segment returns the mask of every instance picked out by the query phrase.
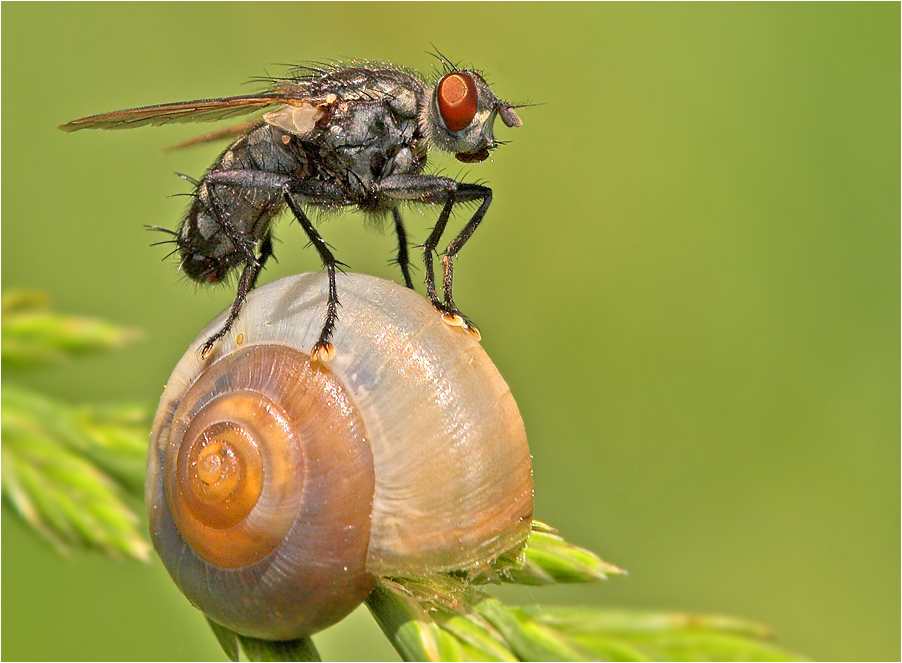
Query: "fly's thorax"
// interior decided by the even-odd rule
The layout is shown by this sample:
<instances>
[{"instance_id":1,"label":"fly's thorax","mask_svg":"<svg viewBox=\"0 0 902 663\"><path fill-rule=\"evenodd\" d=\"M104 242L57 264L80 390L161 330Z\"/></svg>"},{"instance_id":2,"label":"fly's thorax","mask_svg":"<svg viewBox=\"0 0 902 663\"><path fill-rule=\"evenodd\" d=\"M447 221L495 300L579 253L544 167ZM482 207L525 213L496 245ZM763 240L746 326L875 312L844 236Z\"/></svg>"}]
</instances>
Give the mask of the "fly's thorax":
<instances>
[{"instance_id":1,"label":"fly's thorax","mask_svg":"<svg viewBox=\"0 0 902 663\"><path fill-rule=\"evenodd\" d=\"M350 66L338 69L322 77L309 92L323 96L329 93L335 93L342 102L353 104L377 101L386 104L397 117L415 120L431 89L419 75L396 66L367 66L367 63L359 63L360 66Z\"/></svg>"},{"instance_id":2,"label":"fly's thorax","mask_svg":"<svg viewBox=\"0 0 902 663\"><path fill-rule=\"evenodd\" d=\"M404 100L402 95L397 98L386 95L376 99L339 102L327 124L317 136L319 160L341 164L341 168L331 167L329 172L347 172L348 195L360 204L371 193L376 182L387 175L416 173L422 170L424 157L415 112L415 103L410 99ZM402 105L401 113L396 110L396 101Z\"/></svg>"},{"instance_id":3,"label":"fly's thorax","mask_svg":"<svg viewBox=\"0 0 902 663\"><path fill-rule=\"evenodd\" d=\"M405 89L399 86L389 93L388 104L392 111L399 117L405 119L416 119L419 107L421 104L420 98L425 98L425 94L418 94L421 90Z\"/></svg>"}]
</instances>

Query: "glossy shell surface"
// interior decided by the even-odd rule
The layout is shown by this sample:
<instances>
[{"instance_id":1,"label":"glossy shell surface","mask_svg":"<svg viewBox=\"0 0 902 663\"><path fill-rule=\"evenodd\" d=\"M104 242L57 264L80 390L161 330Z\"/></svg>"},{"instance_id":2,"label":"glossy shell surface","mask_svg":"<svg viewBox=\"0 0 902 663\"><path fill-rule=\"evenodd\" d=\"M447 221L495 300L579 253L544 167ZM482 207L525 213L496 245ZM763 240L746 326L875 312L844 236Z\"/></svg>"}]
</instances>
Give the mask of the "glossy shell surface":
<instances>
[{"instance_id":1,"label":"glossy shell surface","mask_svg":"<svg viewBox=\"0 0 902 663\"><path fill-rule=\"evenodd\" d=\"M342 384L362 420L369 452L332 453L346 463L370 455L372 488L367 486L366 471L348 470L344 480L359 492L372 491L372 510L367 523L347 527L369 528L364 572L374 577L427 574L442 571L477 568L522 543L529 532L533 504L531 463L522 421L509 389L477 341L463 329L447 326L425 298L392 282L356 274L339 274L340 318L333 340L338 354L325 367ZM304 601L305 587L293 586L284 600L278 587L292 567L309 556L313 564L322 551L305 552L304 547L316 535L302 534L291 543L301 550L276 550L242 568L218 569L199 557L181 535L170 513L164 481L167 449L172 431L187 424L173 420L186 393L205 373L256 346L279 345L309 356L325 315L327 281L323 274L306 274L276 281L252 292L235 327L204 360L199 353L204 340L221 325L222 315L202 332L179 362L164 391L154 425L146 488L152 538L171 575L193 603L215 620L252 636L277 638L298 637L298 618L277 615L275 627L266 626L268 617L252 618L250 627L240 627L241 612L287 612L294 603ZM341 618L345 607L300 630L317 630ZM204 594L219 583L238 593L239 599ZM355 581L364 595L374 578ZM325 491L317 499L330 499Z\"/></svg>"}]
</instances>

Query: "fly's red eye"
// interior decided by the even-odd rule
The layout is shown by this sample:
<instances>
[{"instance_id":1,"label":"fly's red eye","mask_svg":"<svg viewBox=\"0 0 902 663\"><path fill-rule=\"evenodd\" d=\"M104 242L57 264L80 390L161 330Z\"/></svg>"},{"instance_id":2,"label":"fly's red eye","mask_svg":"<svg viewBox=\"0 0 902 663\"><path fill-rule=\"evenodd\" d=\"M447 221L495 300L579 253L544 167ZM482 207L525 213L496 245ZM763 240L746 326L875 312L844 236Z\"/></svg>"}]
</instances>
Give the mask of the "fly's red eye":
<instances>
[{"instance_id":1,"label":"fly's red eye","mask_svg":"<svg viewBox=\"0 0 902 663\"><path fill-rule=\"evenodd\" d=\"M478 96L475 84L471 76L461 71L444 76L439 82L436 92L439 111L446 128L453 132L459 131L468 126L475 116L477 109Z\"/></svg>"}]
</instances>

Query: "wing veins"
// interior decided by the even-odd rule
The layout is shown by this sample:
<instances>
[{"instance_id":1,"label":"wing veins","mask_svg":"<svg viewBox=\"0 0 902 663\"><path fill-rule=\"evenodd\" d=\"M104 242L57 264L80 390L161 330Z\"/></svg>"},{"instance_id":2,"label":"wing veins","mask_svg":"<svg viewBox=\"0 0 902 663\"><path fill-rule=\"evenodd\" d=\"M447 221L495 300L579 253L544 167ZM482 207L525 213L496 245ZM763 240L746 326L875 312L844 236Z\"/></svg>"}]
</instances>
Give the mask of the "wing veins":
<instances>
[{"instance_id":1,"label":"wing veins","mask_svg":"<svg viewBox=\"0 0 902 663\"><path fill-rule=\"evenodd\" d=\"M124 129L150 125L158 126L173 123L214 121L253 112L270 106L287 104L296 105L305 100L287 90L214 99L204 99L146 106L120 110L88 116L62 125L58 128L66 132L71 132L83 129Z\"/></svg>"}]
</instances>

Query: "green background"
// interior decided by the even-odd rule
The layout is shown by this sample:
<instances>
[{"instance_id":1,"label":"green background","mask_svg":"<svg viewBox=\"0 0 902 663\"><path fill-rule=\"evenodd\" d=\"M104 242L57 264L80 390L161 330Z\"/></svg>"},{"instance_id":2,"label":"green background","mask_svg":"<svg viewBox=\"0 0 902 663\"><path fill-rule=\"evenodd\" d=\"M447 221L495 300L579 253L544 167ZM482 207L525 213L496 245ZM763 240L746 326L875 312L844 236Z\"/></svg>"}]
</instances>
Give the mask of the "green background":
<instances>
[{"instance_id":1,"label":"green background","mask_svg":"<svg viewBox=\"0 0 902 663\"><path fill-rule=\"evenodd\" d=\"M3 288L45 288L62 311L99 316L147 330L145 341L122 352L18 379L70 401L156 401L174 363L204 324L231 301L231 289L203 290L181 280L143 224L175 226L186 203L173 170L200 176L220 147L164 154L161 148L207 129L193 126L65 135L54 127L79 116L136 105L248 92L247 79L305 59L373 57L429 71L431 45L485 69L500 97L542 104L522 110L522 129L497 128L506 144L486 163L462 167L440 160L448 172L491 183L496 197L485 222L457 262L456 300L483 330L483 342L517 397L534 453L537 516L631 573L603 585L507 592L510 601L628 606L729 613L769 623L785 646L819 659L899 659L900 8L898 4L486 5L133 4L129 5L3 4L2 16ZM200 615L178 594L159 564L115 563L87 553L61 561L3 511L3 658L8 659L222 659ZM363 227L360 217L349 213L322 224L321 232L353 270L398 279L388 264L394 238ZM360 612L315 639L326 658L386 658L393 654L368 615ZM319 267L300 231L284 220L279 226L278 263L267 269L263 281ZM438 210L407 213L414 241L422 241Z\"/></svg>"}]
</instances>

